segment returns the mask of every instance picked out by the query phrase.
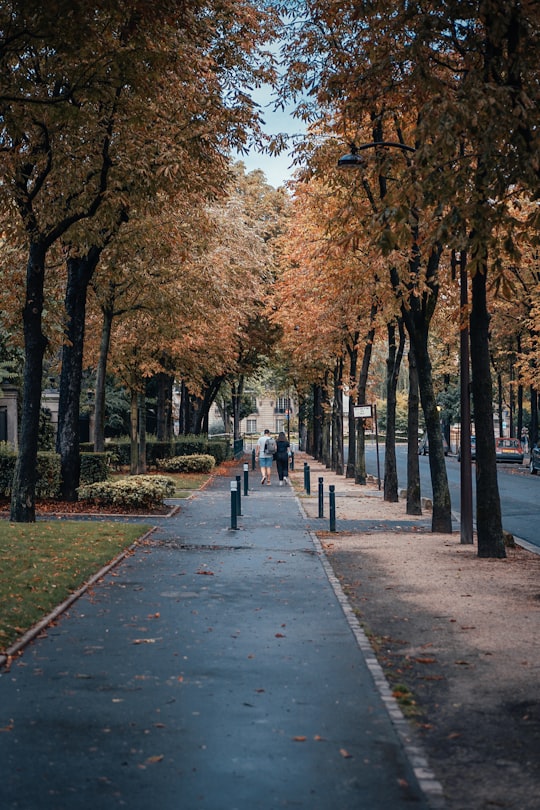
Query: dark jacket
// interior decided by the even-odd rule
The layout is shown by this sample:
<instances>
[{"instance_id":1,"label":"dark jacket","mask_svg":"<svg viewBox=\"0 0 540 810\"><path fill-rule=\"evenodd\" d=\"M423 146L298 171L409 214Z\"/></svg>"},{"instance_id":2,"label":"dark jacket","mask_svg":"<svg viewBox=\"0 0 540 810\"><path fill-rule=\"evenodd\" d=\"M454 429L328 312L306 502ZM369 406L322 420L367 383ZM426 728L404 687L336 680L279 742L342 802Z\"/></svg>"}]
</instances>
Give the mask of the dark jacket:
<instances>
[{"instance_id":1,"label":"dark jacket","mask_svg":"<svg viewBox=\"0 0 540 810\"><path fill-rule=\"evenodd\" d=\"M277 440L277 450L275 456L276 460L278 459L283 461L287 460L288 456L288 452L290 445L289 441Z\"/></svg>"}]
</instances>

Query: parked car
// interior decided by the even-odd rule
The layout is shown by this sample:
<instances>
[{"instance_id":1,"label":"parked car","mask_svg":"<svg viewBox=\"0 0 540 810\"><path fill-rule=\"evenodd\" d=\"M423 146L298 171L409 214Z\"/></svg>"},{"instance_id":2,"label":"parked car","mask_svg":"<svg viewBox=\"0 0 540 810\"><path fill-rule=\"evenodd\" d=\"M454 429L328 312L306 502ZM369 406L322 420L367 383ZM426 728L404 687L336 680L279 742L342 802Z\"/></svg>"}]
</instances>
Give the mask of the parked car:
<instances>
[{"instance_id":1,"label":"parked car","mask_svg":"<svg viewBox=\"0 0 540 810\"><path fill-rule=\"evenodd\" d=\"M530 460L529 467L531 474L536 475L540 468L540 449L536 444L531 448L530 455Z\"/></svg>"},{"instance_id":2,"label":"parked car","mask_svg":"<svg viewBox=\"0 0 540 810\"><path fill-rule=\"evenodd\" d=\"M426 432L419 442L418 449L418 455L427 455L429 452L429 442L428 437ZM449 449L448 444L444 436L442 436L444 456L448 455Z\"/></svg>"},{"instance_id":3,"label":"parked car","mask_svg":"<svg viewBox=\"0 0 540 810\"><path fill-rule=\"evenodd\" d=\"M471 460L475 460L476 458L476 436L471 436ZM458 449L457 458L458 462L462 461L461 460L461 453L460 449Z\"/></svg>"},{"instance_id":4,"label":"parked car","mask_svg":"<svg viewBox=\"0 0 540 810\"><path fill-rule=\"evenodd\" d=\"M496 457L496 461L523 463L524 455L520 441L516 438L496 438L495 441Z\"/></svg>"}]
</instances>

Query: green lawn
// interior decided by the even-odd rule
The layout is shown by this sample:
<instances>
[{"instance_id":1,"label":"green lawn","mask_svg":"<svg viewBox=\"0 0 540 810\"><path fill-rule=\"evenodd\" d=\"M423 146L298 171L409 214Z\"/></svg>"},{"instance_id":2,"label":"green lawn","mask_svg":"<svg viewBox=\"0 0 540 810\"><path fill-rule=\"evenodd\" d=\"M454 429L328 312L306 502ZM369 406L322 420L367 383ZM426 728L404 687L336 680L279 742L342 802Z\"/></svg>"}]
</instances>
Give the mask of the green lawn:
<instances>
[{"instance_id":1,"label":"green lawn","mask_svg":"<svg viewBox=\"0 0 540 810\"><path fill-rule=\"evenodd\" d=\"M0 520L0 651L4 651L19 637L87 581L92 576L147 530L148 526L97 521L93 522L60 521L25 524L15 524Z\"/></svg>"}]
</instances>

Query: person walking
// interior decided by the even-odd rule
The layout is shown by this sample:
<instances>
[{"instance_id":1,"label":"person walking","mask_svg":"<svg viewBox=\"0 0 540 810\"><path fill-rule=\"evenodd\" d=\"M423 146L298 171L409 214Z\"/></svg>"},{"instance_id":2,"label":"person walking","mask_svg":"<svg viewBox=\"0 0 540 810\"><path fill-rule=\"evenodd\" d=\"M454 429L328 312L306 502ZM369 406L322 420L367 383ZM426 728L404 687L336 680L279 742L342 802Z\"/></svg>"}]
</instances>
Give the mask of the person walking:
<instances>
[{"instance_id":1,"label":"person walking","mask_svg":"<svg viewBox=\"0 0 540 810\"><path fill-rule=\"evenodd\" d=\"M276 463L279 481L279 485L283 486L284 482L288 482L288 472L290 449L290 444L286 437L285 433L281 431L278 436L277 442L276 459Z\"/></svg>"},{"instance_id":2,"label":"person walking","mask_svg":"<svg viewBox=\"0 0 540 810\"><path fill-rule=\"evenodd\" d=\"M266 429L257 442L256 449L256 458L258 459L261 473L261 485L271 485L271 473L274 454L277 448L275 439L270 434L270 430Z\"/></svg>"}]
</instances>

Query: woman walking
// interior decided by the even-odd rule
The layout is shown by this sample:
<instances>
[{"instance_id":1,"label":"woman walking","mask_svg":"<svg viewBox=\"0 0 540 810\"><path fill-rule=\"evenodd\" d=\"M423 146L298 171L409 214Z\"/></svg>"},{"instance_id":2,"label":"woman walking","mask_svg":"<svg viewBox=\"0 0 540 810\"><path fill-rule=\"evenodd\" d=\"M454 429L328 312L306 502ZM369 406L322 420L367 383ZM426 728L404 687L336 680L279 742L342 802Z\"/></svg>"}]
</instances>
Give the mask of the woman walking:
<instances>
[{"instance_id":1,"label":"woman walking","mask_svg":"<svg viewBox=\"0 0 540 810\"><path fill-rule=\"evenodd\" d=\"M275 456L279 482L279 486L283 486L284 482L288 482L288 463L290 448L290 444L282 430L278 435L277 444L277 448Z\"/></svg>"}]
</instances>

